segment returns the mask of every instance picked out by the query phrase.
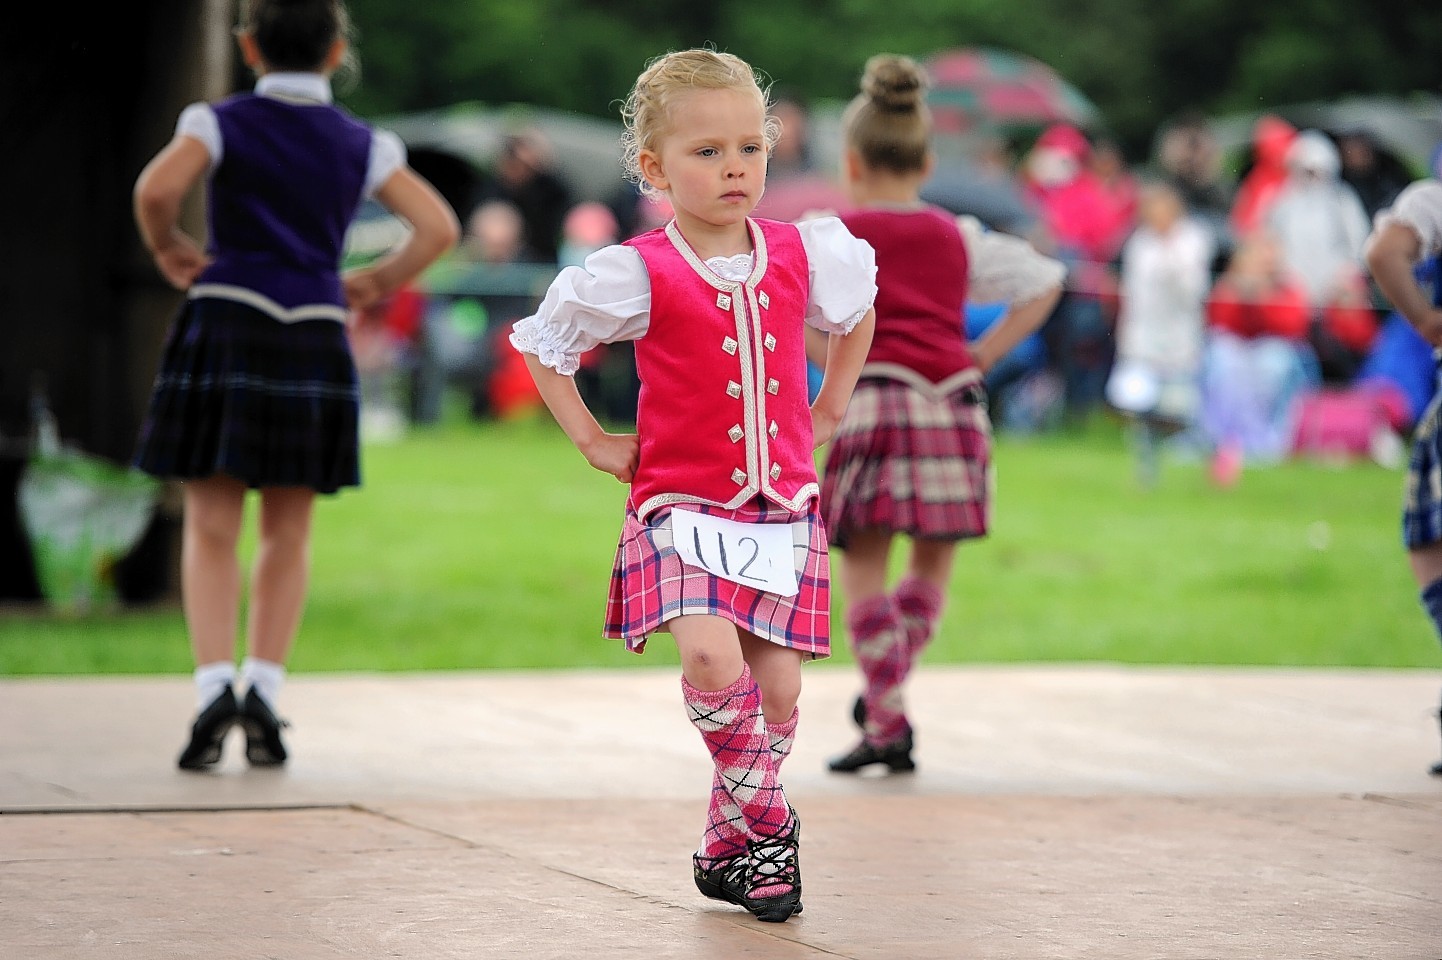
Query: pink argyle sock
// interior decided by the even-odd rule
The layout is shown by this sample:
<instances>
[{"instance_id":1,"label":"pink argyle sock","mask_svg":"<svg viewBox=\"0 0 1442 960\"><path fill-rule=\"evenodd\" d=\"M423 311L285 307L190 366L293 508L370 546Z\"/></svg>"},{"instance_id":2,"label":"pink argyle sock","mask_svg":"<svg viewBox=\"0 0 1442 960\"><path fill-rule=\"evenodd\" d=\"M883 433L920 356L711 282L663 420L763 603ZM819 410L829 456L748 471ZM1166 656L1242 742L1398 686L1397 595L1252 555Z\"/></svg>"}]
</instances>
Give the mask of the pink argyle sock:
<instances>
[{"instance_id":1,"label":"pink argyle sock","mask_svg":"<svg viewBox=\"0 0 1442 960\"><path fill-rule=\"evenodd\" d=\"M713 869L724 862L746 853L746 836L744 822L740 810L717 773L713 778L711 798L701 845L696 854L706 868ZM779 724L765 723L772 756L773 765L779 777L780 767L791 751L799 718L798 707L788 720Z\"/></svg>"},{"instance_id":2,"label":"pink argyle sock","mask_svg":"<svg viewBox=\"0 0 1442 960\"><path fill-rule=\"evenodd\" d=\"M907 576L897 583L892 595L905 627L910 664L914 666L921 653L935 635L945 600L942 591L930 582L915 576Z\"/></svg>"},{"instance_id":3,"label":"pink argyle sock","mask_svg":"<svg viewBox=\"0 0 1442 960\"><path fill-rule=\"evenodd\" d=\"M701 734L715 765L717 779L737 806L749 840L761 841L782 835L792 824L792 812L776 775L769 737L761 709L761 693L748 668L744 667L741 676L729 687L716 691L700 691L682 677L682 686L688 717ZM790 883L782 883L750 890L752 896L770 896L784 892Z\"/></svg>"},{"instance_id":4,"label":"pink argyle sock","mask_svg":"<svg viewBox=\"0 0 1442 960\"><path fill-rule=\"evenodd\" d=\"M910 728L905 716L902 686L910 667L911 661L905 625L897 605L890 595L880 595L863 601L848 610L847 619L853 652L865 678L865 688L862 695L866 711L865 739L874 745L883 746L898 742Z\"/></svg>"}]
</instances>

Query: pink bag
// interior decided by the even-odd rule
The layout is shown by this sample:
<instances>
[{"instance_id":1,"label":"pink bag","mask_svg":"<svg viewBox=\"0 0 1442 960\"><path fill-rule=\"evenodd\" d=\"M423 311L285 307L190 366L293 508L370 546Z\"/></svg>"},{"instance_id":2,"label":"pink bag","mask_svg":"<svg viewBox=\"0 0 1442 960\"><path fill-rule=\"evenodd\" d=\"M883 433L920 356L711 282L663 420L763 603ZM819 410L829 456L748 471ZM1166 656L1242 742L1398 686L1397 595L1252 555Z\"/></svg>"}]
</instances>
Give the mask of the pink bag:
<instances>
[{"instance_id":1,"label":"pink bag","mask_svg":"<svg viewBox=\"0 0 1442 960\"><path fill-rule=\"evenodd\" d=\"M1306 395L1299 400L1293 435L1292 451L1295 455L1344 460L1376 456L1378 443L1396 436L1394 428L1396 403L1385 388L1366 386L1324 390Z\"/></svg>"}]
</instances>

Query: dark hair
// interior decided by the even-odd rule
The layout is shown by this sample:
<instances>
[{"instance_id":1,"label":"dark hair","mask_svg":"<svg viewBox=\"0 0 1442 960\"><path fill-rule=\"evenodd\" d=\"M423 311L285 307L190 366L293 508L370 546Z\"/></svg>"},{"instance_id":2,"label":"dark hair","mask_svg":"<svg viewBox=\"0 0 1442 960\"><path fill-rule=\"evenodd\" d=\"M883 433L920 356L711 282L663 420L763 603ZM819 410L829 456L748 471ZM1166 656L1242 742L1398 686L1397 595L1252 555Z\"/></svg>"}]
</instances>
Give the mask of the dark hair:
<instances>
[{"instance_id":1,"label":"dark hair","mask_svg":"<svg viewBox=\"0 0 1442 960\"><path fill-rule=\"evenodd\" d=\"M856 151L866 166L904 174L923 170L930 150L931 120L925 101L928 79L920 67L909 57L883 54L868 59L860 85L861 91L844 111L842 123L846 144Z\"/></svg>"},{"instance_id":2,"label":"dark hair","mask_svg":"<svg viewBox=\"0 0 1442 960\"><path fill-rule=\"evenodd\" d=\"M335 42L348 37L350 30L349 17L341 0L249 0L243 10L240 28L250 33L268 67L278 71L314 71L321 67Z\"/></svg>"}]
</instances>

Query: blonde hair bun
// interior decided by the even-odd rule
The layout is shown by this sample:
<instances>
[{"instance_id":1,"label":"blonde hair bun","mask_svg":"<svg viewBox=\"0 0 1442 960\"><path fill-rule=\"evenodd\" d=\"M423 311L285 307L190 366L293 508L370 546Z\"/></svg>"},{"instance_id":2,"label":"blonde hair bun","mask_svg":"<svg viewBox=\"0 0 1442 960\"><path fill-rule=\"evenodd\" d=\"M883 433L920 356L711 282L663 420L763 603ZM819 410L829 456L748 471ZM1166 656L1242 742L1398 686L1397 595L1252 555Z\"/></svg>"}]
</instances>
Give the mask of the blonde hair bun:
<instances>
[{"instance_id":1,"label":"blonde hair bun","mask_svg":"<svg viewBox=\"0 0 1442 960\"><path fill-rule=\"evenodd\" d=\"M909 57L891 54L882 54L871 57L867 62L860 86L862 93L874 103L877 108L887 112L897 113L916 111L923 105L928 82L926 76L918 64Z\"/></svg>"}]
</instances>

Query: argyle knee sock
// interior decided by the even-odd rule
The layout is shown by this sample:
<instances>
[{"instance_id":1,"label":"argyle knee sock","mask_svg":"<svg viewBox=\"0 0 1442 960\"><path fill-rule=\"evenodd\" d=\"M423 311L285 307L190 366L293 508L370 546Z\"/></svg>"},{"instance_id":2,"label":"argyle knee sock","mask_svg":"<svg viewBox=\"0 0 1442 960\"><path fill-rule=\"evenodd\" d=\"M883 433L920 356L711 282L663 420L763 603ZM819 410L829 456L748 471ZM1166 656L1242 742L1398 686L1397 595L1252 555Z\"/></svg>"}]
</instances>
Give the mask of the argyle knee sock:
<instances>
[{"instance_id":1,"label":"argyle knee sock","mask_svg":"<svg viewBox=\"0 0 1442 960\"><path fill-rule=\"evenodd\" d=\"M682 678L683 693L689 719L701 734L715 765L716 775L713 781L713 803L716 797L715 786L718 782L736 806L748 839L764 839L780 835L791 823L791 810L777 777L770 739L761 710L761 693L747 667L731 686L718 691L700 691ZM756 894L769 895L769 890L752 890Z\"/></svg>"},{"instance_id":2,"label":"argyle knee sock","mask_svg":"<svg viewBox=\"0 0 1442 960\"><path fill-rule=\"evenodd\" d=\"M921 653L935 635L943 607L944 599L943 592L930 582L916 576L909 576L902 579L895 587L892 596L904 624L910 663L913 667Z\"/></svg>"},{"instance_id":3,"label":"argyle knee sock","mask_svg":"<svg viewBox=\"0 0 1442 960\"><path fill-rule=\"evenodd\" d=\"M701 845L696 854L706 868L711 869L746 852L746 832L741 812L717 772L713 777L711 798ZM788 720L778 724L766 723L766 730L771 750L773 765L778 777L781 765L791 752L799 717L798 707Z\"/></svg>"},{"instance_id":4,"label":"argyle knee sock","mask_svg":"<svg viewBox=\"0 0 1442 960\"><path fill-rule=\"evenodd\" d=\"M905 716L902 684L909 670L910 658L905 625L897 605L890 595L881 595L861 602L848 610L847 619L853 651L865 679L865 688L862 695L865 711L865 736L868 742L878 746L891 744L901 739L910 728Z\"/></svg>"}]
</instances>

